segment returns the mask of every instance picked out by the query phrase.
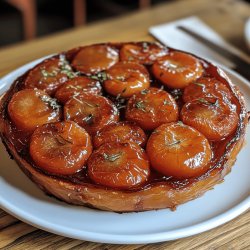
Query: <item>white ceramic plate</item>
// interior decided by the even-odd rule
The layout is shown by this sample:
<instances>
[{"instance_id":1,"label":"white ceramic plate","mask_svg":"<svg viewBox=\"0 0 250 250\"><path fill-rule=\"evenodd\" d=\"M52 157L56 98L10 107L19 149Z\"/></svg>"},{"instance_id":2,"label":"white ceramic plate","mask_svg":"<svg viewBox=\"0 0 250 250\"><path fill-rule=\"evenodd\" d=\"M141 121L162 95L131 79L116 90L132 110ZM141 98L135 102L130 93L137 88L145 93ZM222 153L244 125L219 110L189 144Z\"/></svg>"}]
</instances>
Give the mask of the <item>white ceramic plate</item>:
<instances>
[{"instance_id":1,"label":"white ceramic plate","mask_svg":"<svg viewBox=\"0 0 250 250\"><path fill-rule=\"evenodd\" d=\"M250 51L250 18L246 21L245 28L245 37L247 45Z\"/></svg>"},{"instance_id":2,"label":"white ceramic plate","mask_svg":"<svg viewBox=\"0 0 250 250\"><path fill-rule=\"evenodd\" d=\"M225 178L225 182L217 186L200 198L180 206L173 212L167 209L147 212L118 214L118 213L100 211L83 207L70 205L47 196L21 172L14 161L10 160L5 150L4 146L0 143L0 207L4 210L23 221L34 226L56 234L78 239L107 243L150 243L171 240L189 236L205 231L220 225L234 218L239 215L250 207L250 184L249 180L250 172L249 164L250 160L250 144L248 143L239 154L238 159L230 174ZM0 93L3 93L17 77L38 62L38 61L26 65L14 71L1 79L0 86ZM234 83L240 87L246 98L248 109L250 109L250 84L240 76L230 70L226 70ZM247 137L247 141L250 142L250 133L248 130Z\"/></svg>"}]
</instances>

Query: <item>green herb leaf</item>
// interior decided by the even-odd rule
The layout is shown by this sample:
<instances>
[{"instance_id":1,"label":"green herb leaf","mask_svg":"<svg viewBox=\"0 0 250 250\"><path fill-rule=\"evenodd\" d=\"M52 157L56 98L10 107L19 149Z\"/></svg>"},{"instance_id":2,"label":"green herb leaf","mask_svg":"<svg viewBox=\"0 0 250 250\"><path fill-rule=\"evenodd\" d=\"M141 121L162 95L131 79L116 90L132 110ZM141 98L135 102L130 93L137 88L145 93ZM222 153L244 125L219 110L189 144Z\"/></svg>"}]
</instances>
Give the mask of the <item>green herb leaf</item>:
<instances>
[{"instance_id":1,"label":"green herb leaf","mask_svg":"<svg viewBox=\"0 0 250 250\"><path fill-rule=\"evenodd\" d=\"M149 46L148 43L144 42L142 44L143 52L147 52L149 50Z\"/></svg>"},{"instance_id":2,"label":"green herb leaf","mask_svg":"<svg viewBox=\"0 0 250 250\"><path fill-rule=\"evenodd\" d=\"M127 88L124 88L121 93L120 93L116 96L116 100L120 99L122 94L126 92Z\"/></svg>"},{"instance_id":3,"label":"green herb leaf","mask_svg":"<svg viewBox=\"0 0 250 250\"><path fill-rule=\"evenodd\" d=\"M176 123L182 126L184 126L184 123L181 121L179 121Z\"/></svg>"},{"instance_id":4,"label":"green herb leaf","mask_svg":"<svg viewBox=\"0 0 250 250\"><path fill-rule=\"evenodd\" d=\"M108 161L113 162L120 158L122 154L120 151L119 153L115 154L111 154L109 155L105 153L103 155L104 159Z\"/></svg>"},{"instance_id":5,"label":"green herb leaf","mask_svg":"<svg viewBox=\"0 0 250 250\"><path fill-rule=\"evenodd\" d=\"M139 102L135 103L135 107L138 109L144 111L142 112L147 112L146 109L144 102L141 100L142 101L137 101Z\"/></svg>"},{"instance_id":6,"label":"green herb leaf","mask_svg":"<svg viewBox=\"0 0 250 250\"><path fill-rule=\"evenodd\" d=\"M198 101L204 104L212 106L211 105L213 106L217 106L218 108L219 104L218 100L217 98L215 102L212 102L203 98L199 98Z\"/></svg>"},{"instance_id":7,"label":"green herb leaf","mask_svg":"<svg viewBox=\"0 0 250 250\"><path fill-rule=\"evenodd\" d=\"M170 146L168 147L180 144L182 141L181 140L177 140L175 141L174 141L170 143L166 143L166 146Z\"/></svg>"},{"instance_id":8,"label":"green herb leaf","mask_svg":"<svg viewBox=\"0 0 250 250\"><path fill-rule=\"evenodd\" d=\"M141 91L141 94L146 95L148 92L149 94L149 89L145 89Z\"/></svg>"},{"instance_id":9,"label":"green herb leaf","mask_svg":"<svg viewBox=\"0 0 250 250\"><path fill-rule=\"evenodd\" d=\"M59 73L55 70L54 70L51 72L47 71L44 69L42 69L41 72L42 76L46 78L49 77L54 77Z\"/></svg>"},{"instance_id":10,"label":"green herb leaf","mask_svg":"<svg viewBox=\"0 0 250 250\"><path fill-rule=\"evenodd\" d=\"M53 98L49 97L51 96L42 95L41 97L40 95L40 99L44 102L48 104L49 104L50 107L54 110L59 111L59 110L61 106L57 103L57 99Z\"/></svg>"},{"instance_id":11,"label":"green herb leaf","mask_svg":"<svg viewBox=\"0 0 250 250\"><path fill-rule=\"evenodd\" d=\"M59 59L60 73L66 74L68 78L71 78L69 79L76 77L81 73L77 72L74 72L71 67L69 63L66 59L64 55L60 55Z\"/></svg>"},{"instance_id":12,"label":"green herb leaf","mask_svg":"<svg viewBox=\"0 0 250 250\"><path fill-rule=\"evenodd\" d=\"M96 80L100 81L101 82L105 81L109 79L107 73L103 71L104 72L99 72L99 73L95 75L91 75L90 78Z\"/></svg>"},{"instance_id":13,"label":"green herb leaf","mask_svg":"<svg viewBox=\"0 0 250 250\"><path fill-rule=\"evenodd\" d=\"M169 105L171 103L165 99L163 102L164 105Z\"/></svg>"}]
</instances>

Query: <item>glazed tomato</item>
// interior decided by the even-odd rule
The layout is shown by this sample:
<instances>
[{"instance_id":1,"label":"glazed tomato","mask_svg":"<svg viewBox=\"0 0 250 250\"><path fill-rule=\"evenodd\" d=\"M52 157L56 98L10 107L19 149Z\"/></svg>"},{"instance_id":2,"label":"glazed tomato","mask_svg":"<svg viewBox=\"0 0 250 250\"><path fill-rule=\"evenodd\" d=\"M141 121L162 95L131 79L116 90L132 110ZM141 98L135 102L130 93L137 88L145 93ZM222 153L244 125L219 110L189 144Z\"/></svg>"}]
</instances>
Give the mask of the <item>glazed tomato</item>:
<instances>
[{"instance_id":1,"label":"glazed tomato","mask_svg":"<svg viewBox=\"0 0 250 250\"><path fill-rule=\"evenodd\" d=\"M160 58L153 64L152 69L153 75L165 85L171 88L183 88L187 86L192 82L202 76L203 70L201 63L197 59L190 55L182 52L170 52L170 54Z\"/></svg>"},{"instance_id":2,"label":"glazed tomato","mask_svg":"<svg viewBox=\"0 0 250 250\"><path fill-rule=\"evenodd\" d=\"M43 90L50 95L53 95L57 89L61 85L68 80L68 74L71 68L66 63L66 61L54 57L54 58L47 59L39 64L37 66L30 70L24 82L25 89L26 88L33 88L31 89L37 88ZM69 68L67 71L64 68L66 64Z\"/></svg>"},{"instance_id":3,"label":"glazed tomato","mask_svg":"<svg viewBox=\"0 0 250 250\"><path fill-rule=\"evenodd\" d=\"M112 124L103 128L102 130L97 133L93 140L94 147L98 148L100 146L105 143L116 142L124 143L127 142L134 142L140 146L144 146L147 138L143 130L139 127L133 123L124 121L114 124Z\"/></svg>"},{"instance_id":4,"label":"glazed tomato","mask_svg":"<svg viewBox=\"0 0 250 250\"><path fill-rule=\"evenodd\" d=\"M55 96L61 103L65 103L72 97L81 93L101 94L101 87L100 82L91 79L87 77L82 76L78 76L69 80L60 87L56 92Z\"/></svg>"},{"instance_id":5,"label":"glazed tomato","mask_svg":"<svg viewBox=\"0 0 250 250\"><path fill-rule=\"evenodd\" d=\"M135 43L127 44L123 45L120 51L120 57L121 61L125 61L134 62L142 64L152 64L156 59L165 55L168 53L168 50L159 44L153 43L143 42L141 43Z\"/></svg>"},{"instance_id":6,"label":"glazed tomato","mask_svg":"<svg viewBox=\"0 0 250 250\"><path fill-rule=\"evenodd\" d=\"M202 134L192 127L179 123L170 123L168 124L164 124L157 128L151 135L147 144L146 151L152 167L164 175L173 177L176 179L182 179L200 176L206 172L209 168L209 163L212 158L212 151L209 142Z\"/></svg>"},{"instance_id":7,"label":"glazed tomato","mask_svg":"<svg viewBox=\"0 0 250 250\"><path fill-rule=\"evenodd\" d=\"M91 94L81 94L73 97L65 104L64 109L64 116L66 120L71 120L75 122L79 125L84 128L92 135L106 126L110 124L119 120L119 113L117 109L113 103L108 99L102 96Z\"/></svg>"},{"instance_id":8,"label":"glazed tomato","mask_svg":"<svg viewBox=\"0 0 250 250\"><path fill-rule=\"evenodd\" d=\"M14 94L8 105L8 113L11 119L14 123L20 130L27 131L34 131L37 127L46 123L54 122L60 120L61 114L61 107L57 104L56 100L47 95L44 91L38 90L28 89L24 89Z\"/></svg>"},{"instance_id":9,"label":"glazed tomato","mask_svg":"<svg viewBox=\"0 0 250 250\"><path fill-rule=\"evenodd\" d=\"M184 90L182 97L184 102L189 102L195 99L207 97L216 97L224 100L227 101L232 99L232 96L228 88L221 82L214 78L204 77L203 77L188 85Z\"/></svg>"},{"instance_id":10,"label":"glazed tomato","mask_svg":"<svg viewBox=\"0 0 250 250\"><path fill-rule=\"evenodd\" d=\"M237 127L238 121L239 119L236 111L234 106L231 106L218 98L211 98L205 97L207 98L202 98L188 102L184 105L181 111L181 118L184 123L189 125L195 128L203 134L210 140L220 140L229 135L233 133Z\"/></svg>"},{"instance_id":11,"label":"glazed tomato","mask_svg":"<svg viewBox=\"0 0 250 250\"><path fill-rule=\"evenodd\" d=\"M64 175L68 175L73 174L83 168L86 161L90 155L92 151L91 139L87 132L82 128L73 122L57 122L43 125L35 130L31 138L30 147L30 154L33 160L37 166L46 171L50 173Z\"/></svg>"},{"instance_id":12,"label":"glazed tomato","mask_svg":"<svg viewBox=\"0 0 250 250\"><path fill-rule=\"evenodd\" d=\"M77 53L72 62L72 66L77 70L85 74L91 74L100 72L109 68L116 63L119 59L119 55L117 51L113 48L107 45L91 45L93 46L88 46L84 47Z\"/></svg>"},{"instance_id":13,"label":"glazed tomato","mask_svg":"<svg viewBox=\"0 0 250 250\"><path fill-rule=\"evenodd\" d=\"M89 176L94 182L111 188L128 189L139 185L143 183L148 179L150 171L149 163L147 157L147 156L142 148L134 143L108 143L103 145L93 152L88 161L88 172Z\"/></svg>"},{"instance_id":14,"label":"glazed tomato","mask_svg":"<svg viewBox=\"0 0 250 250\"><path fill-rule=\"evenodd\" d=\"M135 63L124 62L120 62L111 67L107 72L108 80L104 81L104 87L106 91L110 94L114 96L129 97L136 93L140 92L142 90L149 88L150 84L149 74L145 67L142 65Z\"/></svg>"},{"instance_id":15,"label":"glazed tomato","mask_svg":"<svg viewBox=\"0 0 250 250\"><path fill-rule=\"evenodd\" d=\"M147 90L145 90L131 97L128 102L126 110L125 116L128 121L132 121L138 124L142 128L146 130L151 130L157 128L160 124L176 121L178 120L178 107L173 97L167 92L163 90L155 88L150 88Z\"/></svg>"}]
</instances>

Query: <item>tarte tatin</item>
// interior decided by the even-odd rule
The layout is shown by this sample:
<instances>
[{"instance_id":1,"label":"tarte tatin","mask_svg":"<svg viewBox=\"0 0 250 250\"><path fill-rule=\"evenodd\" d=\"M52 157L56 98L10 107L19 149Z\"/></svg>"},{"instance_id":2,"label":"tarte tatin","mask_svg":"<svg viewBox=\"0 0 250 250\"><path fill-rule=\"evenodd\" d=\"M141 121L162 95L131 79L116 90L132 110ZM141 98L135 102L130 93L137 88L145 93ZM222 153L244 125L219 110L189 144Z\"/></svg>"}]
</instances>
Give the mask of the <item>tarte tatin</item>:
<instances>
[{"instance_id":1,"label":"tarte tatin","mask_svg":"<svg viewBox=\"0 0 250 250\"><path fill-rule=\"evenodd\" d=\"M87 206L104 210L120 212L141 211L166 208L175 209L176 206L198 197L218 183L222 182L225 175L229 173L244 142L248 117L243 96L222 70L205 60L191 54L173 49L153 42L132 42L130 43L116 43L98 44L76 48L45 59L17 79L1 99L0 108L0 135L7 150L27 176L46 193L71 204Z\"/></svg>"}]
</instances>

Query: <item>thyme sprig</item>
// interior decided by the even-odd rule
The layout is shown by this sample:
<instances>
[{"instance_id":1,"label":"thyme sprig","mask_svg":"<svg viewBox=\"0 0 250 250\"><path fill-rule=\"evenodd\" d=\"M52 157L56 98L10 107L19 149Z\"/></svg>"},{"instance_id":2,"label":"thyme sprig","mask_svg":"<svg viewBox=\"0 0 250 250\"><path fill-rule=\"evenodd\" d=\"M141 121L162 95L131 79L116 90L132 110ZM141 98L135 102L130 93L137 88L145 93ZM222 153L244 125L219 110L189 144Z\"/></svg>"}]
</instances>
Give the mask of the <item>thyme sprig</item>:
<instances>
[{"instance_id":1,"label":"thyme sprig","mask_svg":"<svg viewBox=\"0 0 250 250\"><path fill-rule=\"evenodd\" d=\"M119 153L115 154L108 154L104 153L103 155L104 159L108 161L113 162L120 158L122 154L120 151Z\"/></svg>"},{"instance_id":2,"label":"thyme sprig","mask_svg":"<svg viewBox=\"0 0 250 250\"><path fill-rule=\"evenodd\" d=\"M55 77L58 73L58 71L54 70L51 72L48 71L44 69L43 70L42 68L41 73L44 78L51 77Z\"/></svg>"},{"instance_id":3,"label":"thyme sprig","mask_svg":"<svg viewBox=\"0 0 250 250\"><path fill-rule=\"evenodd\" d=\"M120 96L125 93L127 89L128 88L124 88L116 97L116 100L118 100L122 97Z\"/></svg>"},{"instance_id":4,"label":"thyme sprig","mask_svg":"<svg viewBox=\"0 0 250 250\"><path fill-rule=\"evenodd\" d=\"M68 89L72 88L70 89L81 90L83 89L83 87L78 85L74 86L70 84L71 85L67 85L66 88Z\"/></svg>"},{"instance_id":5,"label":"thyme sprig","mask_svg":"<svg viewBox=\"0 0 250 250\"><path fill-rule=\"evenodd\" d=\"M44 102L48 104L53 110L59 111L59 110L61 106L57 103L57 99L53 98L50 98L52 97L46 95L42 95L41 97L40 95L40 99Z\"/></svg>"},{"instance_id":6,"label":"thyme sprig","mask_svg":"<svg viewBox=\"0 0 250 250\"><path fill-rule=\"evenodd\" d=\"M174 140L174 141L169 143L165 142L165 145L169 147L178 145L187 140L188 139L185 139L181 140Z\"/></svg>"},{"instance_id":7,"label":"thyme sprig","mask_svg":"<svg viewBox=\"0 0 250 250\"><path fill-rule=\"evenodd\" d=\"M219 102L217 98L216 101L213 102L205 99L203 98L199 98L198 101L202 103L210 106L214 106L218 107L219 106Z\"/></svg>"},{"instance_id":8,"label":"thyme sprig","mask_svg":"<svg viewBox=\"0 0 250 250\"><path fill-rule=\"evenodd\" d=\"M149 49L149 44L145 42L142 43L142 48L143 52L147 52Z\"/></svg>"},{"instance_id":9,"label":"thyme sprig","mask_svg":"<svg viewBox=\"0 0 250 250\"><path fill-rule=\"evenodd\" d=\"M143 112L147 112L146 109L146 107L144 101L141 100L137 102L136 101L135 106L136 108L143 111Z\"/></svg>"},{"instance_id":10,"label":"thyme sprig","mask_svg":"<svg viewBox=\"0 0 250 250\"><path fill-rule=\"evenodd\" d=\"M165 105L169 105L171 103L165 99L164 98L163 104Z\"/></svg>"},{"instance_id":11,"label":"thyme sprig","mask_svg":"<svg viewBox=\"0 0 250 250\"><path fill-rule=\"evenodd\" d=\"M174 141L170 143L166 143L166 146L170 146L168 147L180 144L182 141L181 140L177 140L175 141Z\"/></svg>"},{"instance_id":12,"label":"thyme sprig","mask_svg":"<svg viewBox=\"0 0 250 250\"><path fill-rule=\"evenodd\" d=\"M66 74L69 79L77 77L80 73L78 72L74 72L71 67L69 63L66 59L64 55L60 55L59 59L60 73Z\"/></svg>"},{"instance_id":13,"label":"thyme sprig","mask_svg":"<svg viewBox=\"0 0 250 250\"><path fill-rule=\"evenodd\" d=\"M183 93L182 92L180 89L175 89L170 92L172 96L173 96L175 100L177 100L181 97Z\"/></svg>"},{"instance_id":14,"label":"thyme sprig","mask_svg":"<svg viewBox=\"0 0 250 250\"><path fill-rule=\"evenodd\" d=\"M102 82L108 80L109 78L106 72L102 71L104 72L100 72L95 75L91 75L90 78L94 80L96 80Z\"/></svg>"},{"instance_id":15,"label":"thyme sprig","mask_svg":"<svg viewBox=\"0 0 250 250\"><path fill-rule=\"evenodd\" d=\"M142 96L143 95L147 95L145 94L149 93L149 89L145 89L141 91Z\"/></svg>"}]
</instances>

